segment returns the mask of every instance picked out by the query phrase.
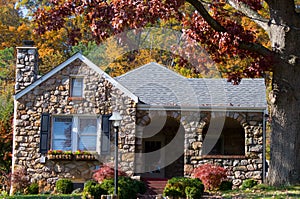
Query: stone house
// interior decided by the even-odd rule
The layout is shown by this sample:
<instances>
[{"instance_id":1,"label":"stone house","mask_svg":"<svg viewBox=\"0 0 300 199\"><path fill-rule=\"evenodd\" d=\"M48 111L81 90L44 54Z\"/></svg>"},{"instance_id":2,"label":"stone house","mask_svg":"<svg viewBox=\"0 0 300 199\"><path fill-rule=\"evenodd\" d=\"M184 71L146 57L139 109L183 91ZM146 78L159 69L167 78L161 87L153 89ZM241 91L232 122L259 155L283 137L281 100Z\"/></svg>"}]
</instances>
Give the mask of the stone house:
<instances>
[{"instance_id":1,"label":"stone house","mask_svg":"<svg viewBox=\"0 0 300 199\"><path fill-rule=\"evenodd\" d=\"M13 150L13 172L20 168L25 168L32 182L39 182L41 188L45 190L51 189L58 178L70 178L75 183L82 183L91 178L92 172L104 163L114 162L114 139L115 135L109 119L113 111L119 111L122 117L118 141L120 169L132 176L139 176L145 178L170 178L174 176L190 176L194 168L205 163L212 163L220 165L228 169L234 186L240 186L244 179L253 178L260 181L264 180L265 156L265 139L266 89L263 79L243 79L239 85L235 86L223 79L200 79L186 78L156 63L147 64L116 78L112 78L80 53L74 55L45 75L38 77L38 59L37 48L30 46L18 47L16 72ZM87 151L93 155L78 157L69 153L82 153ZM49 154L49 151L66 152L60 156Z\"/></svg>"}]
</instances>

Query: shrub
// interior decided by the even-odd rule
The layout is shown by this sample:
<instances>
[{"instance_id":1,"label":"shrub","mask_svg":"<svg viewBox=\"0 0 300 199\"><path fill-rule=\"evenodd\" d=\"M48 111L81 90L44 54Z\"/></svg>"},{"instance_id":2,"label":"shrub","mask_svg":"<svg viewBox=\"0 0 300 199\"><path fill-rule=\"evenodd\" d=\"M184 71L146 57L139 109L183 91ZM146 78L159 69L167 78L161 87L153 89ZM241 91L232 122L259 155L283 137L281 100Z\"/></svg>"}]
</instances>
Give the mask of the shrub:
<instances>
[{"instance_id":1,"label":"shrub","mask_svg":"<svg viewBox=\"0 0 300 199\"><path fill-rule=\"evenodd\" d=\"M11 183L11 178L12 174L10 173L8 173L0 169L0 190L5 191L3 192L8 192L10 191Z\"/></svg>"},{"instance_id":2,"label":"shrub","mask_svg":"<svg viewBox=\"0 0 300 199\"><path fill-rule=\"evenodd\" d=\"M195 178L175 177L174 177L169 180L168 181L163 193L165 195L163 196L181 197L185 197L189 196L191 198L199 198L198 196L200 193L200 198L203 193L204 189L204 187L202 183L199 179Z\"/></svg>"},{"instance_id":3,"label":"shrub","mask_svg":"<svg viewBox=\"0 0 300 199\"><path fill-rule=\"evenodd\" d=\"M241 189L248 189L253 187L257 185L257 181L253 179L247 179L245 180L244 180L242 184Z\"/></svg>"},{"instance_id":4,"label":"shrub","mask_svg":"<svg viewBox=\"0 0 300 199\"><path fill-rule=\"evenodd\" d=\"M96 181L90 180L86 182L84 186L83 194L83 198L89 198L100 199L101 197L101 195L107 194L107 191L106 191L102 188L100 184L99 185Z\"/></svg>"},{"instance_id":5,"label":"shrub","mask_svg":"<svg viewBox=\"0 0 300 199\"><path fill-rule=\"evenodd\" d=\"M38 194L39 192L39 187L38 183L34 183L30 184L27 188L27 193L30 194Z\"/></svg>"},{"instance_id":6,"label":"shrub","mask_svg":"<svg viewBox=\"0 0 300 199\"><path fill-rule=\"evenodd\" d=\"M146 190L145 184L143 182L136 180L132 179L129 177L121 176L118 181L118 193L119 199L135 199L138 193L139 193L143 194ZM108 194L113 194L114 192L114 183L113 179L105 179L100 185L102 186L100 187L107 191Z\"/></svg>"},{"instance_id":7,"label":"shrub","mask_svg":"<svg viewBox=\"0 0 300 199\"><path fill-rule=\"evenodd\" d=\"M230 181L222 181L219 187L219 190L224 191L232 190L233 183Z\"/></svg>"},{"instance_id":8,"label":"shrub","mask_svg":"<svg viewBox=\"0 0 300 199\"><path fill-rule=\"evenodd\" d=\"M99 169L98 169L94 171L92 178L96 181L100 183L105 179L112 179L114 176L114 168L107 164L102 165ZM118 175L121 176L127 176L125 172L124 172L119 169L118 171Z\"/></svg>"},{"instance_id":9,"label":"shrub","mask_svg":"<svg viewBox=\"0 0 300 199\"><path fill-rule=\"evenodd\" d=\"M56 189L58 193L66 194L70 194L73 190L73 184L71 180L67 179L59 179L56 183Z\"/></svg>"},{"instance_id":10,"label":"shrub","mask_svg":"<svg viewBox=\"0 0 300 199\"><path fill-rule=\"evenodd\" d=\"M218 166L210 164L204 164L199 167L194 169L193 173L194 177L199 178L203 183L206 190L216 190L220 185L222 181L226 180L227 176L227 174L226 176L227 171L225 168Z\"/></svg>"},{"instance_id":11,"label":"shrub","mask_svg":"<svg viewBox=\"0 0 300 199\"><path fill-rule=\"evenodd\" d=\"M19 168L15 170L11 177L11 181L14 183L15 189L17 193L24 193L24 190L30 185L30 181L28 176L27 175L27 171L23 168Z\"/></svg>"},{"instance_id":12,"label":"shrub","mask_svg":"<svg viewBox=\"0 0 300 199\"><path fill-rule=\"evenodd\" d=\"M185 188L185 193L187 198L190 199L201 199L203 192L203 188L202 190L196 187L189 187L189 186Z\"/></svg>"}]
</instances>

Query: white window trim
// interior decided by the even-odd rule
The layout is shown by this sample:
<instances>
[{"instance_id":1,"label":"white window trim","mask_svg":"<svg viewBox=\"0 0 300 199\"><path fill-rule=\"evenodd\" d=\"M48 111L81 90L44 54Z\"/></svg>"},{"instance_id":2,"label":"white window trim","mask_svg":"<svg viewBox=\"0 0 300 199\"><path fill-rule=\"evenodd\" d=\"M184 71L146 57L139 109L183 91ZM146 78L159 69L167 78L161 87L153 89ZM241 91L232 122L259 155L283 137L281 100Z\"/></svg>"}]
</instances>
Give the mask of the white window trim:
<instances>
[{"instance_id":1,"label":"white window trim","mask_svg":"<svg viewBox=\"0 0 300 199\"><path fill-rule=\"evenodd\" d=\"M92 118L97 120L97 124L96 141L96 151L88 151L91 152L96 152L99 154L100 154L100 150L101 128L101 120L102 116L100 115L53 115L51 119L51 142L50 147L51 145L51 149L53 149L53 145L54 129L54 123L55 118L62 118L71 117L72 119L72 124L71 139L72 147L71 145L72 151L72 152L76 152L78 149L78 137L79 119L82 118Z\"/></svg>"},{"instance_id":2,"label":"white window trim","mask_svg":"<svg viewBox=\"0 0 300 199\"><path fill-rule=\"evenodd\" d=\"M70 83L69 88L70 89L69 96L72 97L84 97L85 83L84 85L85 80L84 76L80 75L70 75L69 78L69 85ZM82 89L81 94L83 95L79 96L75 96L71 95L73 94L73 79L82 79Z\"/></svg>"}]
</instances>

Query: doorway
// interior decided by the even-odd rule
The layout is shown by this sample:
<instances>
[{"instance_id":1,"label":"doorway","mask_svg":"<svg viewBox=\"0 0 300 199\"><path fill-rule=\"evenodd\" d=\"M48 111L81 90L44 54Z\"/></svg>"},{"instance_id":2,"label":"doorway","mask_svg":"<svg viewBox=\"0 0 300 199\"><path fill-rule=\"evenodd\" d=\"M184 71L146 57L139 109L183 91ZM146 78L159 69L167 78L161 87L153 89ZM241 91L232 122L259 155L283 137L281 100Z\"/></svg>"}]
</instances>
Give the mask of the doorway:
<instances>
[{"instance_id":1,"label":"doorway","mask_svg":"<svg viewBox=\"0 0 300 199\"><path fill-rule=\"evenodd\" d=\"M152 120L151 128L145 127L143 134L142 145L143 149L142 151L145 155L143 161L143 167L145 172L142 175L142 177L147 178L169 178L177 176L183 176L184 160L183 156L184 150L184 130L179 121L171 117L168 117L162 126L160 121L156 123L161 125L159 131L154 125L157 120L159 121L163 120L158 117Z\"/></svg>"}]
</instances>

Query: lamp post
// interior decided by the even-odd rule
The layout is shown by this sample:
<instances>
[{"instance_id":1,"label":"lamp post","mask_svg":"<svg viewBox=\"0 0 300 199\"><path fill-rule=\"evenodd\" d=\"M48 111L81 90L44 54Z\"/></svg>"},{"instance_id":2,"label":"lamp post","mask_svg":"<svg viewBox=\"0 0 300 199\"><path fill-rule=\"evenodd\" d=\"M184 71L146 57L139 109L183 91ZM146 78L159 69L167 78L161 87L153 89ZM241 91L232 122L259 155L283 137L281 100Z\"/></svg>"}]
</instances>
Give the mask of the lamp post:
<instances>
[{"instance_id":1,"label":"lamp post","mask_svg":"<svg viewBox=\"0 0 300 199\"><path fill-rule=\"evenodd\" d=\"M119 112L115 111L109 119L111 121L112 121L114 129L115 129L115 160L114 177L114 195L118 196L118 134L119 128L121 121L122 118Z\"/></svg>"}]
</instances>

